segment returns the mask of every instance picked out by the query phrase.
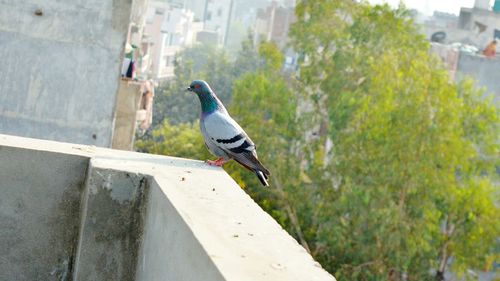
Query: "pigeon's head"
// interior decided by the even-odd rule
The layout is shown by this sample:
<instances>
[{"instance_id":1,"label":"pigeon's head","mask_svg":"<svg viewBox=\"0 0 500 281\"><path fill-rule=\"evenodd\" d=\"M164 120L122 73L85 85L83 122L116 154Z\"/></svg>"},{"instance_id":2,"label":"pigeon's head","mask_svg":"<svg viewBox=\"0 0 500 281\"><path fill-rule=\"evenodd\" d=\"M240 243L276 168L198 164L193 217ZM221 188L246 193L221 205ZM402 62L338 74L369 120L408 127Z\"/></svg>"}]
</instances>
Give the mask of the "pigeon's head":
<instances>
[{"instance_id":1,"label":"pigeon's head","mask_svg":"<svg viewBox=\"0 0 500 281\"><path fill-rule=\"evenodd\" d=\"M207 114L216 110L226 110L222 104L218 99L208 84L208 83L202 80L193 80L187 90L196 94L200 101L201 105L202 113Z\"/></svg>"},{"instance_id":2,"label":"pigeon's head","mask_svg":"<svg viewBox=\"0 0 500 281\"><path fill-rule=\"evenodd\" d=\"M211 92L210 85L209 87L208 83L202 80L193 80L190 85L187 89L187 91L193 92L197 94L198 95L205 95L205 94L209 95Z\"/></svg>"}]
</instances>

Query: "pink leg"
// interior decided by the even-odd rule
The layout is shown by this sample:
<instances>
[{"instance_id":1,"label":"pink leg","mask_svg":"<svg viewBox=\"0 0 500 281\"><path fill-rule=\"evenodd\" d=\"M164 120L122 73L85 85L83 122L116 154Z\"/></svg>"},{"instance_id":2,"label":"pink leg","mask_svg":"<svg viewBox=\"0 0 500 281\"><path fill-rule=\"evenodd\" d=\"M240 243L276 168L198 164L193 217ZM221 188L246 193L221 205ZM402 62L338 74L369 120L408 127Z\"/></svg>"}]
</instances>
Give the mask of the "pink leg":
<instances>
[{"instance_id":1,"label":"pink leg","mask_svg":"<svg viewBox=\"0 0 500 281\"><path fill-rule=\"evenodd\" d=\"M210 165L215 166L221 167L226 161L225 161L223 157L221 157L214 160L206 160L205 162Z\"/></svg>"}]
</instances>

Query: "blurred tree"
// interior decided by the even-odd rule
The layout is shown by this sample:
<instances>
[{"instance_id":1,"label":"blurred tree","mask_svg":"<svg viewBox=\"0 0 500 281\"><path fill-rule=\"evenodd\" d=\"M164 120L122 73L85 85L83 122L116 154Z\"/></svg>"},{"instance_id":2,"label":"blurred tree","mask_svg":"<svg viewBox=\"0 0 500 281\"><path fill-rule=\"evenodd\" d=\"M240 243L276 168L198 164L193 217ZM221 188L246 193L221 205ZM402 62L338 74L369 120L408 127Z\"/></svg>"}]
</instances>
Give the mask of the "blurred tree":
<instances>
[{"instance_id":1,"label":"blurred tree","mask_svg":"<svg viewBox=\"0 0 500 281\"><path fill-rule=\"evenodd\" d=\"M176 124L196 121L199 116L199 105L197 99L184 91L194 79L208 81L224 104L229 104L231 97L233 83L239 77L245 73L255 71L259 66L258 54L250 36L247 40L242 43L242 47L234 61L230 59L225 51L210 45L197 45L191 48L188 48L179 53L175 62L175 77L171 80L161 82L157 88L154 105L153 126L162 124L164 119L168 119L171 124Z\"/></svg>"},{"instance_id":2,"label":"blurred tree","mask_svg":"<svg viewBox=\"0 0 500 281\"><path fill-rule=\"evenodd\" d=\"M261 60L258 53L257 46L254 45L253 38L253 33L249 32L246 40L242 41L240 50L237 55L234 61L233 67L233 71L237 77L239 77L244 74L249 72L253 72L257 70L261 65Z\"/></svg>"},{"instance_id":3,"label":"blurred tree","mask_svg":"<svg viewBox=\"0 0 500 281\"><path fill-rule=\"evenodd\" d=\"M152 128L159 126L167 119L174 124L195 120L197 117L196 110L198 107L196 103L196 99L192 96L187 94L186 89L189 85L194 75L192 69L193 61L186 61L181 64L176 62L175 65L175 76L172 80L160 82L159 86L155 90L155 98L153 106L153 117ZM149 137L150 133L140 137L139 138Z\"/></svg>"},{"instance_id":4,"label":"blurred tree","mask_svg":"<svg viewBox=\"0 0 500 281\"><path fill-rule=\"evenodd\" d=\"M204 145L202 137L199 132L199 126L197 122L189 123L183 123L176 125L172 125L165 119L164 122L153 130L150 137L146 139L142 139L135 142L136 150L142 152L195 159L206 159L209 155Z\"/></svg>"},{"instance_id":5,"label":"blurred tree","mask_svg":"<svg viewBox=\"0 0 500 281\"><path fill-rule=\"evenodd\" d=\"M175 76L172 80L164 81L157 87L155 96L154 109L153 127L162 123L164 119L168 119L172 124L176 124L195 121L199 116L199 104L197 100L193 95L189 95L185 90L188 87L192 80L199 79L210 81L212 85L223 102L229 102L232 88L232 83L235 78L232 71L232 64L226 54L223 50L219 50L209 45L195 45L197 46L183 50L176 58L175 65Z\"/></svg>"},{"instance_id":6,"label":"blurred tree","mask_svg":"<svg viewBox=\"0 0 500 281\"><path fill-rule=\"evenodd\" d=\"M234 83L233 100L229 108L230 112L256 143L260 157L264 164L271 172L270 182L271 188L263 189L252 174L232 165L227 168L231 175L236 175L243 180L240 185L246 188L247 192L268 212L284 226L308 250L307 238L303 228L307 225L303 219L307 214L307 210L312 201L304 199L308 192L301 188L303 181L301 170L301 137L300 120L297 114L298 95L287 83L280 71L284 58L275 44L271 43L262 43L259 47L259 60L262 66L255 72L245 74ZM303 202L302 206L296 203Z\"/></svg>"},{"instance_id":7,"label":"blurred tree","mask_svg":"<svg viewBox=\"0 0 500 281\"><path fill-rule=\"evenodd\" d=\"M497 110L486 101L466 82L457 86L448 82L449 78L437 61L429 57L427 44L409 19L404 6L392 11L387 5L375 7L347 0L333 1L300 1L296 10L298 19L292 29L292 41L295 49L302 52L300 71L301 90L308 95L304 103L312 107L306 113L315 142L309 146L309 168L307 172L314 182L320 200L312 213L317 214L314 242L309 244L313 253L323 265L339 279L354 280L441 280L450 261L455 272L461 274L468 268L479 267L491 253L496 238L500 233L500 212L493 202L498 202L498 188L493 182L495 162L491 157L498 154L497 140L499 135Z\"/></svg>"}]
</instances>

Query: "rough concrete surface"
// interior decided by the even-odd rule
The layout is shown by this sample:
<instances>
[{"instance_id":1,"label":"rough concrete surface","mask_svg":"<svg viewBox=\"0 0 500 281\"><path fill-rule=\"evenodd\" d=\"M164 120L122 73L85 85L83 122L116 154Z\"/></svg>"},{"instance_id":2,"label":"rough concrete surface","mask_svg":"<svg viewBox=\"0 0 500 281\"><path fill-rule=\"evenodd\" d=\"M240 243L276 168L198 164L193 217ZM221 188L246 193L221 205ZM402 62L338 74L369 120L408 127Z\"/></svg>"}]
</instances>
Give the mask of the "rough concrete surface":
<instances>
[{"instance_id":1,"label":"rough concrete surface","mask_svg":"<svg viewBox=\"0 0 500 281\"><path fill-rule=\"evenodd\" d=\"M119 81L123 50L127 33L132 0L5 0L0 2L0 55L2 59L0 72L0 133L109 147L111 143L115 103Z\"/></svg>"},{"instance_id":2,"label":"rough concrete surface","mask_svg":"<svg viewBox=\"0 0 500 281\"><path fill-rule=\"evenodd\" d=\"M245 281L254 280L278 281L284 280L332 281L336 279L322 269L303 248L248 196L222 169L209 166L199 161L152 155L71 144L0 135L0 156L7 155L14 165L0 161L0 175L12 177L0 185L8 191L6 199L0 202L1 249L14 244L2 258L0 266L0 277L7 276L6 280L125 280L149 281L158 280L214 281L219 280ZM29 202L31 211L16 215L16 199L25 197L38 199ZM70 207L62 208L62 191L73 190L69 197ZM30 266L37 268L30 276L12 277L29 271ZM61 279L49 274L55 269L65 276ZM61 224L69 226L72 231L66 232L61 229ZM37 159L29 168L24 164L33 158ZM38 254L31 253L29 247L38 248ZM63 237L59 239L45 241L46 237ZM34 243L38 238L44 241L38 245ZM48 179L58 183L56 189ZM68 261L69 266L64 265L68 257L74 257ZM56 174L52 167L61 167ZM14 233L21 233L21 238L14 237ZM43 251L48 258L39 258ZM31 232L45 233L42 237ZM15 177L16 170L23 171ZM31 278L38 275L45 278Z\"/></svg>"},{"instance_id":3,"label":"rough concrete surface","mask_svg":"<svg viewBox=\"0 0 500 281\"><path fill-rule=\"evenodd\" d=\"M78 237L80 201L88 161L86 157L34 150L19 149L0 145L0 280L30 281L35 280L69 280Z\"/></svg>"},{"instance_id":4,"label":"rough concrete surface","mask_svg":"<svg viewBox=\"0 0 500 281\"><path fill-rule=\"evenodd\" d=\"M80 239L76 256L74 274L75 280L115 280L130 281L135 280L137 258L143 226L143 217L146 206L147 181L145 176L121 171L95 168L91 165L88 174L82 209L82 223L80 231Z\"/></svg>"},{"instance_id":5,"label":"rough concrete surface","mask_svg":"<svg viewBox=\"0 0 500 281\"><path fill-rule=\"evenodd\" d=\"M112 144L112 149L133 150L133 145L135 136L136 120L136 116L142 95L141 88L141 84L138 82L125 80L121 80L117 100L115 116L115 128L113 133Z\"/></svg>"}]
</instances>

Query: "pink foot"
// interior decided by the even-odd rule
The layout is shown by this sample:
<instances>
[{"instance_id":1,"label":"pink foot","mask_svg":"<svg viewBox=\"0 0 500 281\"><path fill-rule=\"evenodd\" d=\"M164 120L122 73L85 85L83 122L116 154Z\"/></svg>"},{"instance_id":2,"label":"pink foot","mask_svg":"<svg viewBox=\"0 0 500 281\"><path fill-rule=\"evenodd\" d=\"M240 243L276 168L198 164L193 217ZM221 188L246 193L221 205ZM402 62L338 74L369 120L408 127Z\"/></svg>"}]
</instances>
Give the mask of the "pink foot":
<instances>
[{"instance_id":1,"label":"pink foot","mask_svg":"<svg viewBox=\"0 0 500 281\"><path fill-rule=\"evenodd\" d=\"M222 157L215 160L206 160L205 162L210 165L215 166L221 167L226 161L225 161Z\"/></svg>"}]
</instances>

